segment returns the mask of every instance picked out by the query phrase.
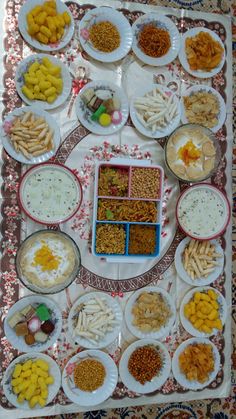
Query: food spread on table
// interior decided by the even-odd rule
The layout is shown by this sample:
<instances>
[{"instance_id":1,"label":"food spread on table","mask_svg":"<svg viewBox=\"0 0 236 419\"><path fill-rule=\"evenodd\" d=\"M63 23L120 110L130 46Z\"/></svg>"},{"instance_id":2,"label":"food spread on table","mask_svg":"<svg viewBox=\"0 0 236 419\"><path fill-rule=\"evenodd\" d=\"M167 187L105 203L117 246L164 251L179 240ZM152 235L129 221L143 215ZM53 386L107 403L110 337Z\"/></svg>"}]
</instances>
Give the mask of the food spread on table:
<instances>
[{"instance_id":1,"label":"food spread on table","mask_svg":"<svg viewBox=\"0 0 236 419\"><path fill-rule=\"evenodd\" d=\"M27 28L28 34L34 38L41 43L46 44L54 44L60 41L64 35L66 28L71 24L71 20L70 15L66 11L62 13L58 13L56 1L55 0L51 1L46 1L42 4L39 4L34 7L27 13L26 18L28 27Z\"/></svg>"},{"instance_id":2,"label":"food spread on table","mask_svg":"<svg viewBox=\"0 0 236 419\"><path fill-rule=\"evenodd\" d=\"M146 159L112 162L106 157L95 165L94 210L92 234L91 258L100 258L99 263L141 263L159 257L162 250L162 211L163 185L168 171ZM229 207L227 199L221 191L208 182L185 189L181 194L176 205L176 218L183 232L191 238L182 251L181 262L186 273L194 281L208 277L216 270L222 257L210 239L220 236L226 228L229 220ZM176 178L189 183L209 179L217 169L220 158L218 141L207 128L217 126L220 107L218 99L212 92L198 91L182 98L187 119L191 123L200 125L184 125L177 129L166 139L165 148L166 164ZM24 285L36 293L60 292L76 278L80 262L75 249L76 245L67 235L54 231L46 230L37 232L26 238L20 247L16 258L17 272ZM50 226L64 222L78 212L82 198L82 189L78 177L68 168L59 164L50 163L35 166L22 176L19 191L19 199L23 210L33 221ZM72 317L73 340L83 338L96 348L119 324L114 308L100 295L88 298L77 306ZM44 154L54 148L54 132L44 118L27 111L3 126L17 154L22 153L27 159ZM30 408L44 407L47 403L49 388L55 382L48 363L43 359L30 359L15 365L10 381L11 389L20 404L26 401ZM142 126L153 133L157 131L164 133L179 113L177 96L167 87L155 87L141 96L136 96L133 103L137 117ZM54 332L56 320L46 303L33 303L18 310L6 320L18 339L22 338L29 347L47 342ZM53 103L62 92L63 84L60 66L54 65L49 56L31 63L23 74L24 84L21 91L29 99ZM164 294L159 291L149 291L144 288L134 302L131 309L132 325L142 333L155 333L166 327L175 313ZM223 323L219 293L209 288L202 290L196 290L182 308L185 318L195 330L207 335L223 332ZM59 13L55 0L33 6L26 16L28 33L41 43L48 45L59 42L72 21L68 12ZM88 119L104 128L122 123L123 118L120 96L110 88L102 85L82 89L80 97ZM216 367L214 351L210 341L205 340L210 343L189 343L178 356L178 365L180 372L188 381L203 384L208 382ZM190 70L209 72L220 64L225 50L208 32L200 31L196 35L187 37L184 46ZM156 380L166 367L162 352L158 346L153 344L145 344L135 348L129 356L126 373L143 386ZM73 363L73 380L76 391L87 393L95 392L104 385L108 374L104 363L93 355ZM111 53L121 46L120 28L108 20L94 22L88 29L81 29L81 36L92 44L93 48L105 54ZM170 32L164 27L149 23L141 26L138 36L138 44L143 53L154 58L164 57L172 47Z\"/></svg>"}]
</instances>

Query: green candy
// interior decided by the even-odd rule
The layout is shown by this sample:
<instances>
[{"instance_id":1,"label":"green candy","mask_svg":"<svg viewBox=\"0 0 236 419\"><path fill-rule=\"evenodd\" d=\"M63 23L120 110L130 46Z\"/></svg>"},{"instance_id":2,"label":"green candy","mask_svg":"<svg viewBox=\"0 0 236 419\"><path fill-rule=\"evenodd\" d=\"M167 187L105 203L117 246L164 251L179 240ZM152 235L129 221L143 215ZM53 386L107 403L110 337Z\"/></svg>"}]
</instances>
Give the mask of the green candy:
<instances>
[{"instance_id":1,"label":"green candy","mask_svg":"<svg viewBox=\"0 0 236 419\"><path fill-rule=\"evenodd\" d=\"M36 309L36 313L38 317L41 321L45 321L50 319L51 317L51 316L48 309L45 304L40 304Z\"/></svg>"},{"instance_id":2,"label":"green candy","mask_svg":"<svg viewBox=\"0 0 236 419\"><path fill-rule=\"evenodd\" d=\"M101 114L105 113L106 111L106 107L102 105L100 105L98 109L92 114L91 119L94 121L98 121Z\"/></svg>"}]
</instances>

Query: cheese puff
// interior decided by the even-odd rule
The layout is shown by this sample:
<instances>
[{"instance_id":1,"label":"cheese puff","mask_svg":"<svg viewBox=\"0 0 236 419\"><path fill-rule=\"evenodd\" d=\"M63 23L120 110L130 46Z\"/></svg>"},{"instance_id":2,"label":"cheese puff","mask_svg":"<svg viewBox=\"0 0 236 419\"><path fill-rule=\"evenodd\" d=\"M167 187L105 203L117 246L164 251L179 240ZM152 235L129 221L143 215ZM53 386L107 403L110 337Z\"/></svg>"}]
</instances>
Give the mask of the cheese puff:
<instances>
[{"instance_id":1,"label":"cheese puff","mask_svg":"<svg viewBox=\"0 0 236 419\"><path fill-rule=\"evenodd\" d=\"M34 373L32 373L30 379L32 383L37 383L38 379L38 375Z\"/></svg>"},{"instance_id":2,"label":"cheese puff","mask_svg":"<svg viewBox=\"0 0 236 419\"><path fill-rule=\"evenodd\" d=\"M53 86L44 91L45 96L48 97L54 95L56 92L56 88Z\"/></svg>"},{"instance_id":3,"label":"cheese puff","mask_svg":"<svg viewBox=\"0 0 236 419\"><path fill-rule=\"evenodd\" d=\"M211 300L211 306L217 310L218 308L219 310L219 303L215 300Z\"/></svg>"},{"instance_id":4,"label":"cheese puff","mask_svg":"<svg viewBox=\"0 0 236 419\"><path fill-rule=\"evenodd\" d=\"M61 86L61 83L60 79L56 78L57 77L50 75L52 74L48 74L46 78L47 78L47 80L51 82L51 83L54 87L58 87Z\"/></svg>"},{"instance_id":5,"label":"cheese puff","mask_svg":"<svg viewBox=\"0 0 236 419\"><path fill-rule=\"evenodd\" d=\"M35 372L37 368L37 366L35 362L33 362L32 367L32 372Z\"/></svg>"},{"instance_id":6,"label":"cheese puff","mask_svg":"<svg viewBox=\"0 0 236 419\"><path fill-rule=\"evenodd\" d=\"M36 34L36 39L40 42L44 44L48 44L49 39L43 34L40 32Z\"/></svg>"},{"instance_id":7,"label":"cheese puff","mask_svg":"<svg viewBox=\"0 0 236 419\"><path fill-rule=\"evenodd\" d=\"M25 380L23 383L19 384L18 389L19 387L20 392L23 392L24 391L32 385L33 384L29 381L31 380Z\"/></svg>"},{"instance_id":8,"label":"cheese puff","mask_svg":"<svg viewBox=\"0 0 236 419\"><path fill-rule=\"evenodd\" d=\"M211 299L208 294L207 294L203 292L202 294L201 292L201 299L206 301L210 302Z\"/></svg>"},{"instance_id":9,"label":"cheese puff","mask_svg":"<svg viewBox=\"0 0 236 419\"><path fill-rule=\"evenodd\" d=\"M22 369L22 365L20 364L16 364L13 372L12 377L15 378L19 377L20 374Z\"/></svg>"},{"instance_id":10,"label":"cheese puff","mask_svg":"<svg viewBox=\"0 0 236 419\"><path fill-rule=\"evenodd\" d=\"M58 15L57 14L57 13L55 9L47 5L47 3L45 3L43 7L45 12L47 13L47 16L51 16L50 17Z\"/></svg>"},{"instance_id":11,"label":"cheese puff","mask_svg":"<svg viewBox=\"0 0 236 419\"><path fill-rule=\"evenodd\" d=\"M64 33L64 28L59 28L58 31L59 36L60 34L60 39L63 37Z\"/></svg>"},{"instance_id":12,"label":"cheese puff","mask_svg":"<svg viewBox=\"0 0 236 419\"><path fill-rule=\"evenodd\" d=\"M46 81L40 81L39 86L39 87L41 91L42 92L43 92L48 89L52 86L50 82L45 80Z\"/></svg>"},{"instance_id":13,"label":"cheese puff","mask_svg":"<svg viewBox=\"0 0 236 419\"><path fill-rule=\"evenodd\" d=\"M41 25L43 26L40 26L40 33L44 34L47 38L50 38L52 34L49 28L48 29L45 25Z\"/></svg>"},{"instance_id":14,"label":"cheese puff","mask_svg":"<svg viewBox=\"0 0 236 419\"><path fill-rule=\"evenodd\" d=\"M44 378L43 377L39 377L38 379L38 383L41 389L43 389L47 388L47 385Z\"/></svg>"},{"instance_id":15,"label":"cheese puff","mask_svg":"<svg viewBox=\"0 0 236 419\"><path fill-rule=\"evenodd\" d=\"M60 76L61 72L61 67L59 66L53 65L48 69L48 73L53 76Z\"/></svg>"},{"instance_id":16,"label":"cheese puff","mask_svg":"<svg viewBox=\"0 0 236 419\"><path fill-rule=\"evenodd\" d=\"M39 377L43 377L46 378L48 377L48 373L40 368L37 368L37 373Z\"/></svg>"},{"instance_id":17,"label":"cheese puff","mask_svg":"<svg viewBox=\"0 0 236 419\"><path fill-rule=\"evenodd\" d=\"M31 383L31 385L27 390L25 394L25 399L29 401L32 397L33 396L36 389L36 384Z\"/></svg>"},{"instance_id":18,"label":"cheese puff","mask_svg":"<svg viewBox=\"0 0 236 419\"><path fill-rule=\"evenodd\" d=\"M207 292L208 296L213 300L217 300L218 296L214 291L215 290L209 289Z\"/></svg>"},{"instance_id":19,"label":"cheese puff","mask_svg":"<svg viewBox=\"0 0 236 419\"><path fill-rule=\"evenodd\" d=\"M189 305L187 303L184 307L184 314L186 318L189 318L191 314L191 309Z\"/></svg>"},{"instance_id":20,"label":"cheese puff","mask_svg":"<svg viewBox=\"0 0 236 419\"><path fill-rule=\"evenodd\" d=\"M203 319L198 319L194 322L193 326L197 329L199 329L203 324Z\"/></svg>"},{"instance_id":21,"label":"cheese puff","mask_svg":"<svg viewBox=\"0 0 236 419\"><path fill-rule=\"evenodd\" d=\"M35 74L36 74L36 75L38 79L38 81L44 80L46 77L42 70L40 69L38 69Z\"/></svg>"},{"instance_id":22,"label":"cheese puff","mask_svg":"<svg viewBox=\"0 0 236 419\"><path fill-rule=\"evenodd\" d=\"M53 44L57 42L57 38L56 33L52 33L54 34L50 37L49 41L52 45Z\"/></svg>"},{"instance_id":23,"label":"cheese puff","mask_svg":"<svg viewBox=\"0 0 236 419\"><path fill-rule=\"evenodd\" d=\"M13 387L13 390L14 394L19 394L20 392L20 390L18 386L14 386L16 387Z\"/></svg>"},{"instance_id":24,"label":"cheese puff","mask_svg":"<svg viewBox=\"0 0 236 419\"><path fill-rule=\"evenodd\" d=\"M56 17L53 17L53 21L56 28L58 29L60 26L60 22L58 18L58 16L54 16Z\"/></svg>"},{"instance_id":25,"label":"cheese puff","mask_svg":"<svg viewBox=\"0 0 236 419\"><path fill-rule=\"evenodd\" d=\"M39 13L41 13L43 9L41 5L38 5L36 6L32 9L30 13L31 13L33 17L35 17L39 15Z\"/></svg>"},{"instance_id":26,"label":"cheese puff","mask_svg":"<svg viewBox=\"0 0 236 419\"><path fill-rule=\"evenodd\" d=\"M194 302L197 303L201 300L201 293L199 292L195 292L194 295Z\"/></svg>"},{"instance_id":27,"label":"cheese puff","mask_svg":"<svg viewBox=\"0 0 236 419\"><path fill-rule=\"evenodd\" d=\"M38 100L46 101L46 96L42 93L41 92L36 94L35 92L34 97L37 101ZM36 368L36 371L38 374L37 370Z\"/></svg>"},{"instance_id":28,"label":"cheese puff","mask_svg":"<svg viewBox=\"0 0 236 419\"><path fill-rule=\"evenodd\" d=\"M41 396L43 399L47 399L48 395L48 391L47 388L43 389L41 392Z\"/></svg>"},{"instance_id":29,"label":"cheese puff","mask_svg":"<svg viewBox=\"0 0 236 419\"><path fill-rule=\"evenodd\" d=\"M214 326L213 327L219 330L222 330L223 327L221 319L218 319L213 322Z\"/></svg>"},{"instance_id":30,"label":"cheese puff","mask_svg":"<svg viewBox=\"0 0 236 419\"><path fill-rule=\"evenodd\" d=\"M54 21L51 16L48 16L46 19L47 25L51 32L55 32L56 30L56 26L54 22Z\"/></svg>"},{"instance_id":31,"label":"cheese puff","mask_svg":"<svg viewBox=\"0 0 236 419\"><path fill-rule=\"evenodd\" d=\"M32 360L31 359L27 360L24 364L23 363L22 370L25 371L31 368L32 364Z\"/></svg>"},{"instance_id":32,"label":"cheese puff","mask_svg":"<svg viewBox=\"0 0 236 419\"><path fill-rule=\"evenodd\" d=\"M196 306L194 301L190 301L189 305L191 310L191 314L195 314L196 310Z\"/></svg>"},{"instance_id":33,"label":"cheese puff","mask_svg":"<svg viewBox=\"0 0 236 419\"><path fill-rule=\"evenodd\" d=\"M17 402L22 403L25 401L25 395L22 393L21 392L17 398Z\"/></svg>"},{"instance_id":34,"label":"cheese puff","mask_svg":"<svg viewBox=\"0 0 236 419\"><path fill-rule=\"evenodd\" d=\"M38 402L38 397L39 396L36 395L32 396L33 397L29 400L29 404L30 408L33 408Z\"/></svg>"},{"instance_id":35,"label":"cheese puff","mask_svg":"<svg viewBox=\"0 0 236 419\"><path fill-rule=\"evenodd\" d=\"M37 33L39 32L39 25L36 23L33 22L29 24L28 27L28 31L29 35L33 36Z\"/></svg>"},{"instance_id":36,"label":"cheese puff","mask_svg":"<svg viewBox=\"0 0 236 419\"><path fill-rule=\"evenodd\" d=\"M28 25L35 23L34 22L34 18L32 14L33 13L28 12L30 13L27 13L26 18Z\"/></svg>"},{"instance_id":37,"label":"cheese puff","mask_svg":"<svg viewBox=\"0 0 236 419\"><path fill-rule=\"evenodd\" d=\"M63 12L62 17L63 15L63 19L66 25L70 25L71 21L71 18L68 12L64 11L66 12Z\"/></svg>"},{"instance_id":38,"label":"cheese puff","mask_svg":"<svg viewBox=\"0 0 236 419\"><path fill-rule=\"evenodd\" d=\"M37 366L42 369L42 370L47 371L49 370L49 366L47 362L42 359L38 359L36 362Z\"/></svg>"},{"instance_id":39,"label":"cheese puff","mask_svg":"<svg viewBox=\"0 0 236 419\"><path fill-rule=\"evenodd\" d=\"M59 27L64 28L65 24L64 20L62 15L57 15L57 18L56 16L58 23L58 29Z\"/></svg>"},{"instance_id":40,"label":"cheese puff","mask_svg":"<svg viewBox=\"0 0 236 419\"><path fill-rule=\"evenodd\" d=\"M36 61L32 63L28 68L28 73L30 74L34 73L39 69L40 65L38 61Z\"/></svg>"},{"instance_id":41,"label":"cheese puff","mask_svg":"<svg viewBox=\"0 0 236 419\"><path fill-rule=\"evenodd\" d=\"M47 5L52 8L56 9L56 1L54 0L50 1L47 1Z\"/></svg>"},{"instance_id":42,"label":"cheese puff","mask_svg":"<svg viewBox=\"0 0 236 419\"><path fill-rule=\"evenodd\" d=\"M38 398L38 402L42 408L43 407L46 405L46 400L41 397L42 396L37 396Z\"/></svg>"},{"instance_id":43,"label":"cheese puff","mask_svg":"<svg viewBox=\"0 0 236 419\"><path fill-rule=\"evenodd\" d=\"M57 97L55 93L54 95L48 96L46 100L47 100L48 103L53 103L56 99Z\"/></svg>"},{"instance_id":44,"label":"cheese puff","mask_svg":"<svg viewBox=\"0 0 236 419\"><path fill-rule=\"evenodd\" d=\"M54 382L54 377L53 376L49 376L45 379L45 383L48 385L55 383Z\"/></svg>"},{"instance_id":45,"label":"cheese puff","mask_svg":"<svg viewBox=\"0 0 236 419\"><path fill-rule=\"evenodd\" d=\"M47 15L45 11L42 11L42 12L38 14L35 18L35 23L36 23L40 26L44 24L46 20Z\"/></svg>"},{"instance_id":46,"label":"cheese puff","mask_svg":"<svg viewBox=\"0 0 236 419\"><path fill-rule=\"evenodd\" d=\"M213 309L208 315L208 319L210 320L214 320L218 318L218 313L216 309Z\"/></svg>"},{"instance_id":47,"label":"cheese puff","mask_svg":"<svg viewBox=\"0 0 236 419\"><path fill-rule=\"evenodd\" d=\"M24 76L25 83L26 82L30 84L34 85L38 84L38 79L36 76L35 78L30 76L28 73L25 73Z\"/></svg>"},{"instance_id":48,"label":"cheese puff","mask_svg":"<svg viewBox=\"0 0 236 419\"><path fill-rule=\"evenodd\" d=\"M201 327L201 330L205 333L209 334L212 333L212 328L210 328L206 325L204 323Z\"/></svg>"},{"instance_id":49,"label":"cheese puff","mask_svg":"<svg viewBox=\"0 0 236 419\"><path fill-rule=\"evenodd\" d=\"M197 318L196 314L190 316L190 320L192 323L196 323L194 322L198 319Z\"/></svg>"},{"instance_id":50,"label":"cheese puff","mask_svg":"<svg viewBox=\"0 0 236 419\"><path fill-rule=\"evenodd\" d=\"M16 386L22 383L23 382L23 378L21 376L16 378L15 378L11 380L11 384L12 386Z\"/></svg>"},{"instance_id":51,"label":"cheese puff","mask_svg":"<svg viewBox=\"0 0 236 419\"><path fill-rule=\"evenodd\" d=\"M35 85L33 91L34 89L34 91L36 94L40 92L40 88L39 85Z\"/></svg>"},{"instance_id":52,"label":"cheese puff","mask_svg":"<svg viewBox=\"0 0 236 419\"><path fill-rule=\"evenodd\" d=\"M47 57L43 57L42 59L42 63L46 68L50 68L52 65L52 64L49 58Z\"/></svg>"},{"instance_id":53,"label":"cheese puff","mask_svg":"<svg viewBox=\"0 0 236 419\"><path fill-rule=\"evenodd\" d=\"M197 311L196 315L197 315L198 318L202 319L206 319L207 317L207 315L202 313L203 312Z\"/></svg>"},{"instance_id":54,"label":"cheese puff","mask_svg":"<svg viewBox=\"0 0 236 419\"><path fill-rule=\"evenodd\" d=\"M21 377L26 378L30 376L32 372L29 366L29 369L28 369L25 371L21 373Z\"/></svg>"}]
</instances>

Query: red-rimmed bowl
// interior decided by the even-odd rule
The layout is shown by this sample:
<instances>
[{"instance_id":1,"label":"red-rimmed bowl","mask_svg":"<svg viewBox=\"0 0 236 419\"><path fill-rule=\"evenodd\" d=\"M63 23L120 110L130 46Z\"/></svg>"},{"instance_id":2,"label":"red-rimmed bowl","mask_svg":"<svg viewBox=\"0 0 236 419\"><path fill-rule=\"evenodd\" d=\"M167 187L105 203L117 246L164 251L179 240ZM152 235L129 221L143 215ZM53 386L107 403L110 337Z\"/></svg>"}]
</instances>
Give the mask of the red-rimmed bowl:
<instances>
[{"instance_id":1,"label":"red-rimmed bowl","mask_svg":"<svg viewBox=\"0 0 236 419\"><path fill-rule=\"evenodd\" d=\"M208 183L198 183L186 189L179 197L176 207L176 216L179 226L186 235L194 239L201 240L209 240L217 238L224 232L228 225L230 220L230 205L226 196L217 188Z\"/></svg>"},{"instance_id":2,"label":"red-rimmed bowl","mask_svg":"<svg viewBox=\"0 0 236 419\"><path fill-rule=\"evenodd\" d=\"M22 210L24 211L29 218L38 223L45 225L55 225L67 221L74 216L79 209L82 202L83 193L81 184L79 180L72 170L62 164L54 163L42 163L29 169L21 178L18 193L18 200Z\"/></svg>"}]
</instances>

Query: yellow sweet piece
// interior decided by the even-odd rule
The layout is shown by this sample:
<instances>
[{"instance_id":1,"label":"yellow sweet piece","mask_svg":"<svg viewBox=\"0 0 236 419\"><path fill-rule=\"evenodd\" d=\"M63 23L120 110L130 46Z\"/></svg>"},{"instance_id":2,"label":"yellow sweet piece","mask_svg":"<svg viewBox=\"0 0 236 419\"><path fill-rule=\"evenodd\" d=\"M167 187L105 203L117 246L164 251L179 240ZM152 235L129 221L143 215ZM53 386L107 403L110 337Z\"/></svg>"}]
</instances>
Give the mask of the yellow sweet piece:
<instances>
[{"instance_id":1,"label":"yellow sweet piece","mask_svg":"<svg viewBox=\"0 0 236 419\"><path fill-rule=\"evenodd\" d=\"M207 292L208 296L213 300L217 300L218 296L217 297L217 292L216 294L213 290L209 289Z\"/></svg>"},{"instance_id":2,"label":"yellow sweet piece","mask_svg":"<svg viewBox=\"0 0 236 419\"><path fill-rule=\"evenodd\" d=\"M24 363L22 367L22 370L25 371L26 371L31 368L32 364L32 360L30 359Z\"/></svg>"},{"instance_id":3,"label":"yellow sweet piece","mask_svg":"<svg viewBox=\"0 0 236 419\"><path fill-rule=\"evenodd\" d=\"M199 292L195 292L194 295L194 301L195 303L199 303L199 302L201 299L201 293Z\"/></svg>"},{"instance_id":4,"label":"yellow sweet piece","mask_svg":"<svg viewBox=\"0 0 236 419\"><path fill-rule=\"evenodd\" d=\"M48 89L44 91L45 96L48 97L53 95L56 94L56 88L53 86Z\"/></svg>"},{"instance_id":5,"label":"yellow sweet piece","mask_svg":"<svg viewBox=\"0 0 236 419\"><path fill-rule=\"evenodd\" d=\"M38 396L38 402L42 408L43 407L46 405L46 400L44 399L40 396Z\"/></svg>"},{"instance_id":6,"label":"yellow sweet piece","mask_svg":"<svg viewBox=\"0 0 236 419\"><path fill-rule=\"evenodd\" d=\"M16 386L20 384L21 382L22 384L22 380L23 381L21 377L17 377L19 378L15 378L11 380L11 384L12 386Z\"/></svg>"},{"instance_id":7,"label":"yellow sweet piece","mask_svg":"<svg viewBox=\"0 0 236 419\"><path fill-rule=\"evenodd\" d=\"M16 364L16 365L13 372L13 378L15 378L19 377L19 376L21 372L22 368L21 364Z\"/></svg>"},{"instance_id":8,"label":"yellow sweet piece","mask_svg":"<svg viewBox=\"0 0 236 419\"><path fill-rule=\"evenodd\" d=\"M40 368L36 368L38 369L36 370L39 377L42 377L47 378L48 377L48 373Z\"/></svg>"},{"instance_id":9,"label":"yellow sweet piece","mask_svg":"<svg viewBox=\"0 0 236 419\"><path fill-rule=\"evenodd\" d=\"M18 397L17 396L17 400L19 403L23 403L25 399L25 397L23 393L20 393Z\"/></svg>"},{"instance_id":10,"label":"yellow sweet piece","mask_svg":"<svg viewBox=\"0 0 236 419\"><path fill-rule=\"evenodd\" d=\"M210 328L205 324L204 323L201 327L201 330L205 333L209 334L212 333L212 328Z\"/></svg>"},{"instance_id":11,"label":"yellow sweet piece","mask_svg":"<svg viewBox=\"0 0 236 419\"><path fill-rule=\"evenodd\" d=\"M30 366L26 368L28 369L26 370L23 372L22 371L21 377L26 378L30 376L31 375L31 371Z\"/></svg>"},{"instance_id":12,"label":"yellow sweet piece","mask_svg":"<svg viewBox=\"0 0 236 419\"><path fill-rule=\"evenodd\" d=\"M218 311L215 309L213 309L208 315L208 319L211 320L216 320L218 317Z\"/></svg>"},{"instance_id":13,"label":"yellow sweet piece","mask_svg":"<svg viewBox=\"0 0 236 419\"><path fill-rule=\"evenodd\" d=\"M61 40L64 35L65 28L71 25L71 18L68 12L65 12L61 14L57 12L56 2L45 1L43 4L35 7L27 13L26 19L28 27L27 29L29 34L36 39L41 43L45 44L54 43Z\"/></svg>"},{"instance_id":14,"label":"yellow sweet piece","mask_svg":"<svg viewBox=\"0 0 236 419\"><path fill-rule=\"evenodd\" d=\"M22 90L21 88L23 94L30 100L33 100L34 98L34 93L25 85L23 85Z\"/></svg>"},{"instance_id":15,"label":"yellow sweet piece","mask_svg":"<svg viewBox=\"0 0 236 419\"><path fill-rule=\"evenodd\" d=\"M35 406L38 402L38 397L36 394L34 397L33 395L29 402L29 404L30 408L34 408Z\"/></svg>"},{"instance_id":16,"label":"yellow sweet piece","mask_svg":"<svg viewBox=\"0 0 236 419\"><path fill-rule=\"evenodd\" d=\"M45 380L45 382L47 385L55 383L54 382L54 377L52 376L48 376Z\"/></svg>"},{"instance_id":17,"label":"yellow sweet piece","mask_svg":"<svg viewBox=\"0 0 236 419\"><path fill-rule=\"evenodd\" d=\"M207 294L203 292L201 298L202 300L210 302L211 300L211 299L208 294Z\"/></svg>"},{"instance_id":18,"label":"yellow sweet piece","mask_svg":"<svg viewBox=\"0 0 236 419\"><path fill-rule=\"evenodd\" d=\"M57 98L56 94L52 95L51 95L47 97L47 102L49 103L53 103L56 99Z\"/></svg>"},{"instance_id":19,"label":"yellow sweet piece","mask_svg":"<svg viewBox=\"0 0 236 419\"><path fill-rule=\"evenodd\" d=\"M43 399L47 399L48 395L48 391L46 386L41 392L41 396Z\"/></svg>"}]
</instances>

